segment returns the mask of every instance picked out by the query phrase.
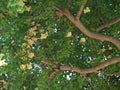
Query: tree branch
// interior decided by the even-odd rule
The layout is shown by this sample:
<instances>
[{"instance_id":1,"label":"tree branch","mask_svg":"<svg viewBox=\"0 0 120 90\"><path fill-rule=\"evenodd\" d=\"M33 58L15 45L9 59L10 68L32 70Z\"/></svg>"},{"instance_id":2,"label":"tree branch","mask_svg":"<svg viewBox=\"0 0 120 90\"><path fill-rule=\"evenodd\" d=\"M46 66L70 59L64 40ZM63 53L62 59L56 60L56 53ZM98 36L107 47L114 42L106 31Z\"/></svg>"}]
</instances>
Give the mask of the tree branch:
<instances>
[{"instance_id":1,"label":"tree branch","mask_svg":"<svg viewBox=\"0 0 120 90\"><path fill-rule=\"evenodd\" d=\"M120 76L120 73L118 72L113 72L115 73L107 74L107 76Z\"/></svg>"},{"instance_id":2,"label":"tree branch","mask_svg":"<svg viewBox=\"0 0 120 90\"><path fill-rule=\"evenodd\" d=\"M91 81L92 80L90 80L86 77L85 76L86 81L90 84L92 90L96 90L94 86Z\"/></svg>"},{"instance_id":3,"label":"tree branch","mask_svg":"<svg viewBox=\"0 0 120 90\"><path fill-rule=\"evenodd\" d=\"M110 22L104 24L96 28L96 30L97 32L105 28L115 24L119 22L120 22L120 18L116 18L118 19L113 20Z\"/></svg>"},{"instance_id":4,"label":"tree branch","mask_svg":"<svg viewBox=\"0 0 120 90\"><path fill-rule=\"evenodd\" d=\"M77 28L83 33L87 36L91 38L96 39L103 41L108 41L114 44L116 47L120 49L120 41L117 39L111 36L100 34L92 32L91 32L85 27L81 21L75 19L73 15L72 15L68 9L63 9L59 11L62 13L64 14L62 15L65 15Z\"/></svg>"},{"instance_id":5,"label":"tree branch","mask_svg":"<svg viewBox=\"0 0 120 90\"><path fill-rule=\"evenodd\" d=\"M114 58L113 58L104 62L97 66L90 68L86 69L82 69L75 66L72 66L72 67L69 65L64 66L60 66L60 70L71 70L78 73L82 74L86 74L95 72L108 66L116 63L120 62L120 57L116 57Z\"/></svg>"},{"instance_id":6,"label":"tree branch","mask_svg":"<svg viewBox=\"0 0 120 90\"><path fill-rule=\"evenodd\" d=\"M83 0L83 3L80 8L78 12L77 13L76 19L79 20L80 17L85 6L87 2L87 0Z\"/></svg>"},{"instance_id":7,"label":"tree branch","mask_svg":"<svg viewBox=\"0 0 120 90\"><path fill-rule=\"evenodd\" d=\"M49 61L51 60L44 59L44 60L41 58L37 56L34 56L34 58L40 60L40 62L46 65L51 67L52 69L48 74L48 76L51 80L53 78L55 73L59 71L59 69L60 65L58 64L56 64L52 62Z\"/></svg>"},{"instance_id":8,"label":"tree branch","mask_svg":"<svg viewBox=\"0 0 120 90\"><path fill-rule=\"evenodd\" d=\"M49 72L48 76L51 80L57 72L58 71L60 70L57 69L53 69Z\"/></svg>"},{"instance_id":9,"label":"tree branch","mask_svg":"<svg viewBox=\"0 0 120 90\"><path fill-rule=\"evenodd\" d=\"M39 58L41 57L35 56L34 57L34 58L40 60L40 62L51 67L55 69L60 68L57 66L59 65L52 62L50 60Z\"/></svg>"},{"instance_id":10,"label":"tree branch","mask_svg":"<svg viewBox=\"0 0 120 90\"><path fill-rule=\"evenodd\" d=\"M97 66L86 69L82 69L72 65L63 65L57 64L50 62L47 61L49 60L43 60L40 58L36 56L34 57L42 62L42 63L52 67L53 69L49 74L50 79L52 77L53 77L54 74L59 70L64 70L62 71L67 70L71 70L78 73L82 74L86 74L95 72L108 66L116 63L120 62L120 57L116 57L106 61Z\"/></svg>"}]
</instances>

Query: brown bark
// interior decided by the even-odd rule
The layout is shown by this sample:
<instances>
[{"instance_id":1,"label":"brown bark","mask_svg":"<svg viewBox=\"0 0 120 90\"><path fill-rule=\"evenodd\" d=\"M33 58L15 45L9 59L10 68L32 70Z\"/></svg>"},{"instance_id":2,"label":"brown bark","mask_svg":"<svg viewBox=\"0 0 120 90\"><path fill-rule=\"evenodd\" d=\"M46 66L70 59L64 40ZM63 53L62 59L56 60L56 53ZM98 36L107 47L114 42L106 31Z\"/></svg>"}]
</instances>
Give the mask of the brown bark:
<instances>
[{"instance_id":1,"label":"brown bark","mask_svg":"<svg viewBox=\"0 0 120 90\"><path fill-rule=\"evenodd\" d=\"M74 17L70 12L68 9L62 9L62 10L58 8L56 9L58 10L62 13L64 14L62 15L65 15L77 28L83 33L87 36L91 38L96 39L103 41L107 41L113 43L116 47L120 49L120 41L117 39L111 36L101 34L93 32L90 32L83 24L80 20L78 20L75 18Z\"/></svg>"},{"instance_id":2,"label":"brown bark","mask_svg":"<svg viewBox=\"0 0 120 90\"><path fill-rule=\"evenodd\" d=\"M107 74L107 76L120 76L120 72L113 72L115 73Z\"/></svg>"},{"instance_id":3,"label":"brown bark","mask_svg":"<svg viewBox=\"0 0 120 90\"><path fill-rule=\"evenodd\" d=\"M76 18L78 21L80 17L85 6L87 2L87 0L83 0L83 3L80 8L76 16Z\"/></svg>"},{"instance_id":4,"label":"brown bark","mask_svg":"<svg viewBox=\"0 0 120 90\"><path fill-rule=\"evenodd\" d=\"M115 24L120 22L120 18L118 18L116 19L111 21L100 26L96 28L96 30L97 32L102 30L103 29L107 27Z\"/></svg>"},{"instance_id":5,"label":"brown bark","mask_svg":"<svg viewBox=\"0 0 120 90\"><path fill-rule=\"evenodd\" d=\"M95 72L108 66L116 63L120 62L120 57L116 57L114 58L113 58L104 62L97 66L90 68L86 69L82 69L75 66L72 66L72 67L69 65L64 66L60 66L60 70L71 70L78 73L82 74L86 74Z\"/></svg>"},{"instance_id":6,"label":"brown bark","mask_svg":"<svg viewBox=\"0 0 120 90\"><path fill-rule=\"evenodd\" d=\"M82 69L72 65L62 65L56 64L52 62L49 62L49 60L43 60L40 58L36 56L34 57L39 60L44 64L49 66L53 68L53 71L51 71L52 73L51 74L53 75L48 75L53 77L54 74L59 70L64 70L62 71L67 70L71 70L78 73L82 74L86 74L95 72L108 66L116 63L120 62L120 57L115 57L106 61L101 63L100 65L86 69Z\"/></svg>"}]
</instances>

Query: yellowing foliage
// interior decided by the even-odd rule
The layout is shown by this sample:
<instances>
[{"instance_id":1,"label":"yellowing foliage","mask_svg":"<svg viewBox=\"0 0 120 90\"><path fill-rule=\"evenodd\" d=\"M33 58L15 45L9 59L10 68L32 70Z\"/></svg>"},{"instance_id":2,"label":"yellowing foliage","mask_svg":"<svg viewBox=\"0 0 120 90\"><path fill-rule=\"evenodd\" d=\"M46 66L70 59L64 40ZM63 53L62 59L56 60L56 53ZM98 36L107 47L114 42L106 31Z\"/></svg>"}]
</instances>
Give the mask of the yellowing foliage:
<instances>
[{"instance_id":1,"label":"yellowing foliage","mask_svg":"<svg viewBox=\"0 0 120 90\"><path fill-rule=\"evenodd\" d=\"M42 39L46 39L48 35L48 32L45 33L40 35L42 36L40 38Z\"/></svg>"},{"instance_id":2,"label":"yellowing foliage","mask_svg":"<svg viewBox=\"0 0 120 90\"><path fill-rule=\"evenodd\" d=\"M112 47L109 47L108 50L112 50Z\"/></svg>"},{"instance_id":3,"label":"yellowing foliage","mask_svg":"<svg viewBox=\"0 0 120 90\"><path fill-rule=\"evenodd\" d=\"M83 10L84 14L85 14L90 12L90 8L88 7L87 7Z\"/></svg>"},{"instance_id":4,"label":"yellowing foliage","mask_svg":"<svg viewBox=\"0 0 120 90\"><path fill-rule=\"evenodd\" d=\"M29 51L28 52L28 56L29 58L33 58L34 57L34 53L33 53Z\"/></svg>"},{"instance_id":5,"label":"yellowing foliage","mask_svg":"<svg viewBox=\"0 0 120 90\"><path fill-rule=\"evenodd\" d=\"M104 52L107 50L104 48L101 49L103 53Z\"/></svg>"},{"instance_id":6,"label":"yellowing foliage","mask_svg":"<svg viewBox=\"0 0 120 90\"><path fill-rule=\"evenodd\" d=\"M31 9L31 6L25 6L27 12L28 10L28 13Z\"/></svg>"},{"instance_id":7,"label":"yellowing foliage","mask_svg":"<svg viewBox=\"0 0 120 90\"><path fill-rule=\"evenodd\" d=\"M30 64L21 64L20 67L21 70L25 70L31 68L33 66Z\"/></svg>"},{"instance_id":8,"label":"yellowing foliage","mask_svg":"<svg viewBox=\"0 0 120 90\"><path fill-rule=\"evenodd\" d=\"M82 43L85 43L86 41L86 39L84 37L80 39L81 44Z\"/></svg>"},{"instance_id":9,"label":"yellowing foliage","mask_svg":"<svg viewBox=\"0 0 120 90\"><path fill-rule=\"evenodd\" d=\"M72 36L72 32L68 32L66 36L67 37L71 37Z\"/></svg>"}]
</instances>

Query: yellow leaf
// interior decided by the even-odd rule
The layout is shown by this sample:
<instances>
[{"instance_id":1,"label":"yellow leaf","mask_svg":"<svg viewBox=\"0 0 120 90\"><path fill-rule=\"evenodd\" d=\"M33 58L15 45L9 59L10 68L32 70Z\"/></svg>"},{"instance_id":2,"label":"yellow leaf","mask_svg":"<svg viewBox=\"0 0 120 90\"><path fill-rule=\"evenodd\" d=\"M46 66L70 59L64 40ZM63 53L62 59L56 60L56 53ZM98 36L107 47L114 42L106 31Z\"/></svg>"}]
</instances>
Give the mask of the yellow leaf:
<instances>
[{"instance_id":1,"label":"yellow leaf","mask_svg":"<svg viewBox=\"0 0 120 90\"><path fill-rule=\"evenodd\" d=\"M27 60L28 58L24 56L20 58L23 60Z\"/></svg>"},{"instance_id":2,"label":"yellow leaf","mask_svg":"<svg viewBox=\"0 0 120 90\"><path fill-rule=\"evenodd\" d=\"M25 54L26 52L26 50L24 49L22 49L22 54Z\"/></svg>"},{"instance_id":3,"label":"yellow leaf","mask_svg":"<svg viewBox=\"0 0 120 90\"><path fill-rule=\"evenodd\" d=\"M5 61L5 59L1 60L0 61L0 66L7 66L8 65Z\"/></svg>"},{"instance_id":4,"label":"yellow leaf","mask_svg":"<svg viewBox=\"0 0 120 90\"><path fill-rule=\"evenodd\" d=\"M31 10L31 6L26 6L25 8L27 9L25 10L29 12Z\"/></svg>"},{"instance_id":5,"label":"yellow leaf","mask_svg":"<svg viewBox=\"0 0 120 90\"><path fill-rule=\"evenodd\" d=\"M12 45L14 42L14 40L12 40L11 43Z\"/></svg>"},{"instance_id":6,"label":"yellow leaf","mask_svg":"<svg viewBox=\"0 0 120 90\"><path fill-rule=\"evenodd\" d=\"M32 37L32 39L35 43L37 40L37 38L36 37Z\"/></svg>"},{"instance_id":7,"label":"yellow leaf","mask_svg":"<svg viewBox=\"0 0 120 90\"><path fill-rule=\"evenodd\" d=\"M35 25L35 21L32 21L31 24L33 27Z\"/></svg>"},{"instance_id":8,"label":"yellow leaf","mask_svg":"<svg viewBox=\"0 0 120 90\"><path fill-rule=\"evenodd\" d=\"M89 12L90 12L90 11L89 7L87 7L82 11L84 11L84 15L85 14Z\"/></svg>"},{"instance_id":9,"label":"yellow leaf","mask_svg":"<svg viewBox=\"0 0 120 90\"><path fill-rule=\"evenodd\" d=\"M6 86L4 85L8 83L3 79L1 81L0 79L0 83L3 83L4 86ZM2 90L1 88L0 90Z\"/></svg>"},{"instance_id":10,"label":"yellow leaf","mask_svg":"<svg viewBox=\"0 0 120 90\"><path fill-rule=\"evenodd\" d=\"M107 50L104 48L101 49L103 53L104 52Z\"/></svg>"},{"instance_id":11,"label":"yellow leaf","mask_svg":"<svg viewBox=\"0 0 120 90\"><path fill-rule=\"evenodd\" d=\"M108 55L108 59L112 58L112 56L110 55Z\"/></svg>"},{"instance_id":12,"label":"yellow leaf","mask_svg":"<svg viewBox=\"0 0 120 90\"><path fill-rule=\"evenodd\" d=\"M23 86L23 90L27 90L27 87L25 86Z\"/></svg>"},{"instance_id":13,"label":"yellow leaf","mask_svg":"<svg viewBox=\"0 0 120 90\"><path fill-rule=\"evenodd\" d=\"M26 69L26 65L25 64L21 64L20 67L21 70L25 70Z\"/></svg>"},{"instance_id":14,"label":"yellow leaf","mask_svg":"<svg viewBox=\"0 0 120 90\"><path fill-rule=\"evenodd\" d=\"M24 39L26 41L31 38L29 36L25 36Z\"/></svg>"},{"instance_id":15,"label":"yellow leaf","mask_svg":"<svg viewBox=\"0 0 120 90\"><path fill-rule=\"evenodd\" d=\"M72 32L68 32L66 36L67 37L71 37L72 36Z\"/></svg>"},{"instance_id":16,"label":"yellow leaf","mask_svg":"<svg viewBox=\"0 0 120 90\"><path fill-rule=\"evenodd\" d=\"M31 45L35 42L34 41L30 39L26 41L29 43L27 44Z\"/></svg>"},{"instance_id":17,"label":"yellow leaf","mask_svg":"<svg viewBox=\"0 0 120 90\"><path fill-rule=\"evenodd\" d=\"M30 27L29 31L34 31L38 28L35 26L31 28Z\"/></svg>"},{"instance_id":18,"label":"yellow leaf","mask_svg":"<svg viewBox=\"0 0 120 90\"><path fill-rule=\"evenodd\" d=\"M21 47L22 45L22 48L31 48L29 47L31 46L26 43L22 43Z\"/></svg>"},{"instance_id":19,"label":"yellow leaf","mask_svg":"<svg viewBox=\"0 0 120 90\"><path fill-rule=\"evenodd\" d=\"M30 36L36 36L37 32L32 30L30 30L29 33Z\"/></svg>"},{"instance_id":20,"label":"yellow leaf","mask_svg":"<svg viewBox=\"0 0 120 90\"><path fill-rule=\"evenodd\" d=\"M110 50L112 50L112 47L107 48Z\"/></svg>"},{"instance_id":21,"label":"yellow leaf","mask_svg":"<svg viewBox=\"0 0 120 90\"><path fill-rule=\"evenodd\" d=\"M26 66L28 69L32 67L33 66L29 63L30 64L26 64Z\"/></svg>"},{"instance_id":22,"label":"yellow leaf","mask_svg":"<svg viewBox=\"0 0 120 90\"><path fill-rule=\"evenodd\" d=\"M34 57L34 53L30 52L28 52L28 56L29 58L33 58Z\"/></svg>"},{"instance_id":23,"label":"yellow leaf","mask_svg":"<svg viewBox=\"0 0 120 90\"><path fill-rule=\"evenodd\" d=\"M45 31L46 30L42 29L41 28L40 33L44 33Z\"/></svg>"},{"instance_id":24,"label":"yellow leaf","mask_svg":"<svg viewBox=\"0 0 120 90\"><path fill-rule=\"evenodd\" d=\"M43 39L46 39L48 35L48 32L47 32L43 34L41 32L41 37L39 38Z\"/></svg>"},{"instance_id":25,"label":"yellow leaf","mask_svg":"<svg viewBox=\"0 0 120 90\"><path fill-rule=\"evenodd\" d=\"M85 38L81 38L80 41L81 43L85 43L86 41L86 39Z\"/></svg>"}]
</instances>

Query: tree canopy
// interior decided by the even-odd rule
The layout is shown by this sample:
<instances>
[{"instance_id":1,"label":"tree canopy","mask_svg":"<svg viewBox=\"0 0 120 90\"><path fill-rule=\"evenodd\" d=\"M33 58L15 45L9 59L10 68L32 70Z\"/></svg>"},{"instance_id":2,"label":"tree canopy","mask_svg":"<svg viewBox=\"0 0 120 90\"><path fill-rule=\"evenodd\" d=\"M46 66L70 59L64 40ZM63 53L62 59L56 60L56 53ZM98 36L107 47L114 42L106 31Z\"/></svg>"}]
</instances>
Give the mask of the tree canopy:
<instances>
[{"instance_id":1,"label":"tree canopy","mask_svg":"<svg viewBox=\"0 0 120 90\"><path fill-rule=\"evenodd\" d=\"M1 0L0 3L0 90L119 90L120 88L120 0Z\"/></svg>"}]
</instances>

